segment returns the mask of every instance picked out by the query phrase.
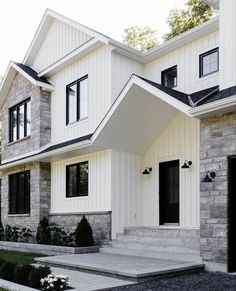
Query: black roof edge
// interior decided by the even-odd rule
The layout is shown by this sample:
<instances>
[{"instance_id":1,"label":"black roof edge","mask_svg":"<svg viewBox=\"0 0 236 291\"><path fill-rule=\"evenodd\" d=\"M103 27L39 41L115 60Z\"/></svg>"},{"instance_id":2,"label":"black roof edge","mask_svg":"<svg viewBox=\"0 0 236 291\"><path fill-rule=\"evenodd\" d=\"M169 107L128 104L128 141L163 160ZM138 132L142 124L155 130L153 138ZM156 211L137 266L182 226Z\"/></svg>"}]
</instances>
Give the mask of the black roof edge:
<instances>
[{"instance_id":1,"label":"black roof edge","mask_svg":"<svg viewBox=\"0 0 236 291\"><path fill-rule=\"evenodd\" d=\"M52 85L48 80L43 77L39 77L37 72L30 67L25 65L21 63L14 62L14 64L18 66L21 69L35 80L49 85Z\"/></svg>"},{"instance_id":2,"label":"black roof edge","mask_svg":"<svg viewBox=\"0 0 236 291\"><path fill-rule=\"evenodd\" d=\"M48 152L61 148L74 144L81 142L81 141L90 140L93 135L94 134L88 134L88 135L77 138L64 142L51 146L50 147L43 150L38 153L30 155L26 157L21 158L13 160L13 161L1 164L0 165L0 166L4 166L15 162L24 160L28 158L40 155L40 154Z\"/></svg>"}]
</instances>

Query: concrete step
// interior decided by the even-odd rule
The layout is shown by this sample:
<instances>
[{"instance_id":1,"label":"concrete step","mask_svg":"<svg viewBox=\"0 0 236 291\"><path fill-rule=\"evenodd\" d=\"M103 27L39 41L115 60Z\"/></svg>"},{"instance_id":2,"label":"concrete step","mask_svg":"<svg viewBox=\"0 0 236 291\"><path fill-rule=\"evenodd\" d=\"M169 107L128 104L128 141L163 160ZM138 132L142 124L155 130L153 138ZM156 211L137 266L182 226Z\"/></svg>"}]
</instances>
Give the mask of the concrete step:
<instances>
[{"instance_id":1,"label":"concrete step","mask_svg":"<svg viewBox=\"0 0 236 291\"><path fill-rule=\"evenodd\" d=\"M164 237L150 236L130 235L117 234L116 237L116 241L130 243L138 243L151 246L152 245L157 247L160 246L177 246L193 248L199 248L199 239L190 237L183 238L175 237Z\"/></svg>"},{"instance_id":2,"label":"concrete step","mask_svg":"<svg viewBox=\"0 0 236 291\"><path fill-rule=\"evenodd\" d=\"M125 227L124 230L124 235L132 235L146 237L144 236L151 237L170 238L194 238L199 239L200 236L199 229L188 229L168 228L167 228L147 227Z\"/></svg>"},{"instance_id":3,"label":"concrete step","mask_svg":"<svg viewBox=\"0 0 236 291\"><path fill-rule=\"evenodd\" d=\"M118 244L114 244L114 245L100 248L100 253L109 254L121 255L136 256L145 257L168 260L177 260L189 262L202 263L202 259L200 255L200 251L198 250L191 250L184 248L160 248L154 249L147 247L143 246L142 248L135 248L131 246L133 245L127 246L119 246Z\"/></svg>"},{"instance_id":4,"label":"concrete step","mask_svg":"<svg viewBox=\"0 0 236 291\"><path fill-rule=\"evenodd\" d=\"M92 254L85 254L73 255L46 257L36 258L37 263L44 265L54 266L71 269L78 270L85 272L99 274L105 276L117 277L134 281L142 281L162 275L167 274L171 274L185 272L202 271L204 267L202 263L185 262L182 260L166 260L147 257L128 256L126 255L102 253L96 253Z\"/></svg>"}]
</instances>

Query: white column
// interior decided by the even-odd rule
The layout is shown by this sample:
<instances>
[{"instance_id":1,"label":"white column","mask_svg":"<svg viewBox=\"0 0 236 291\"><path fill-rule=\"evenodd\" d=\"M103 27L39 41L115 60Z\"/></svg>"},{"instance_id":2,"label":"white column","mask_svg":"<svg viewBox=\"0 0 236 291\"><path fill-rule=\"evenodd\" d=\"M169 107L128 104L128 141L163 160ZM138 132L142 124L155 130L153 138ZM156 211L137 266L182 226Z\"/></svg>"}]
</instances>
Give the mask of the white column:
<instances>
[{"instance_id":1,"label":"white column","mask_svg":"<svg viewBox=\"0 0 236 291\"><path fill-rule=\"evenodd\" d=\"M220 40L219 57L220 79L220 89L222 90L236 85L236 0L220 0Z\"/></svg>"}]
</instances>

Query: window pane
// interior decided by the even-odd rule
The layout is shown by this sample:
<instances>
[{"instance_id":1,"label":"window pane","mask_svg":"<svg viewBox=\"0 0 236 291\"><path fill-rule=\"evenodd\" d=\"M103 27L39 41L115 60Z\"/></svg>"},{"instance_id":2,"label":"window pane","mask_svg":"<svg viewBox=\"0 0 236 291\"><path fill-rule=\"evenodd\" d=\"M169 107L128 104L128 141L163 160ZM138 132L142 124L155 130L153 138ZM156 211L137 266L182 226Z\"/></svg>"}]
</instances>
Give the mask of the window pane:
<instances>
[{"instance_id":1,"label":"window pane","mask_svg":"<svg viewBox=\"0 0 236 291\"><path fill-rule=\"evenodd\" d=\"M218 69L218 49L211 52L206 53L206 55L202 55L200 56L201 76L204 76L209 74L212 73L216 72Z\"/></svg>"},{"instance_id":2,"label":"window pane","mask_svg":"<svg viewBox=\"0 0 236 291\"><path fill-rule=\"evenodd\" d=\"M17 191L18 187L17 182L17 175L12 175L10 176L9 177L9 190L10 198L9 196L10 204L10 213L12 214L17 213Z\"/></svg>"},{"instance_id":3,"label":"window pane","mask_svg":"<svg viewBox=\"0 0 236 291\"><path fill-rule=\"evenodd\" d=\"M29 172L25 172L25 213L30 213L30 172L28 171Z\"/></svg>"},{"instance_id":4,"label":"window pane","mask_svg":"<svg viewBox=\"0 0 236 291\"><path fill-rule=\"evenodd\" d=\"M22 104L19 108L18 122L19 124L19 139L23 138L24 136L24 104Z\"/></svg>"},{"instance_id":5,"label":"window pane","mask_svg":"<svg viewBox=\"0 0 236 291\"><path fill-rule=\"evenodd\" d=\"M15 109L11 111L11 141L13 141L17 140L17 110Z\"/></svg>"},{"instance_id":6,"label":"window pane","mask_svg":"<svg viewBox=\"0 0 236 291\"><path fill-rule=\"evenodd\" d=\"M162 85L167 86L165 87L173 88L177 86L177 66L176 66L174 67L173 67L162 72Z\"/></svg>"},{"instance_id":7,"label":"window pane","mask_svg":"<svg viewBox=\"0 0 236 291\"><path fill-rule=\"evenodd\" d=\"M79 195L88 195L88 162L83 162L85 163L80 163L79 165L80 169L79 186Z\"/></svg>"},{"instance_id":8,"label":"window pane","mask_svg":"<svg viewBox=\"0 0 236 291\"><path fill-rule=\"evenodd\" d=\"M31 133L31 101L30 101L26 103L27 110L26 123L26 132L27 130L26 134L28 137Z\"/></svg>"},{"instance_id":9,"label":"window pane","mask_svg":"<svg viewBox=\"0 0 236 291\"><path fill-rule=\"evenodd\" d=\"M24 171L23 173L19 173L18 176L18 196L17 194L18 202L18 213L24 213L25 197L25 182L24 180L25 176Z\"/></svg>"},{"instance_id":10,"label":"window pane","mask_svg":"<svg viewBox=\"0 0 236 291\"><path fill-rule=\"evenodd\" d=\"M72 197L77 196L77 165L72 165L74 166L67 166L66 171L67 169L67 197Z\"/></svg>"},{"instance_id":11,"label":"window pane","mask_svg":"<svg viewBox=\"0 0 236 291\"><path fill-rule=\"evenodd\" d=\"M76 83L72 85L68 87L67 88L68 100L67 103L68 101L67 107L68 105L68 123L71 123L77 121L77 87Z\"/></svg>"},{"instance_id":12,"label":"window pane","mask_svg":"<svg viewBox=\"0 0 236 291\"><path fill-rule=\"evenodd\" d=\"M85 79L81 81L80 82L80 119L85 118L88 116L88 78Z\"/></svg>"}]
</instances>

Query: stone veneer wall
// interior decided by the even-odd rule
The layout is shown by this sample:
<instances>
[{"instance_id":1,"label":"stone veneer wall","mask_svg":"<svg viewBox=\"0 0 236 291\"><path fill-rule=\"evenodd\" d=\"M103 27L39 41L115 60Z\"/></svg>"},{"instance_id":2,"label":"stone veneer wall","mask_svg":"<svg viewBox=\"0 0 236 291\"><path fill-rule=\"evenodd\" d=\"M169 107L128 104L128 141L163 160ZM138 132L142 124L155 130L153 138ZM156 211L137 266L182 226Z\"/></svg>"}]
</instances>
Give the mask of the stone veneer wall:
<instances>
[{"instance_id":1,"label":"stone veneer wall","mask_svg":"<svg viewBox=\"0 0 236 291\"><path fill-rule=\"evenodd\" d=\"M50 163L30 163L32 164L27 164L13 168L4 171L2 177L1 207L1 217L3 225L5 226L8 224L12 226L23 227L23 226L28 227L35 233L40 219L45 216L48 216L50 207ZM9 215L9 184L8 175L19 172L30 170L30 214L19 214Z\"/></svg>"},{"instance_id":2,"label":"stone veneer wall","mask_svg":"<svg viewBox=\"0 0 236 291\"><path fill-rule=\"evenodd\" d=\"M236 113L234 112L205 119L201 121L201 134L200 157L200 161L201 181L206 171L213 171L216 173L216 177L213 183L205 183L201 182L200 193L200 235L201 255L208 270L215 270L227 271L227 231L228 225L227 214L228 192L228 164L227 157L236 154Z\"/></svg>"},{"instance_id":3,"label":"stone veneer wall","mask_svg":"<svg viewBox=\"0 0 236 291\"><path fill-rule=\"evenodd\" d=\"M51 141L51 102L50 93L44 91L39 87L34 85L23 76L17 73L2 107L2 160L15 157L22 154L27 153L40 148L41 146L45 145ZM30 137L15 142L9 143L9 109L15 105L25 100L30 97L31 99L31 133Z\"/></svg>"},{"instance_id":4,"label":"stone veneer wall","mask_svg":"<svg viewBox=\"0 0 236 291\"><path fill-rule=\"evenodd\" d=\"M100 245L107 242L111 240L111 213L109 212L103 212L99 213L86 213L84 214L86 218L87 218L90 224L93 231L94 240L96 245ZM83 215L83 214L50 214L49 219L50 223L54 223L62 227L68 232L73 232L75 229L78 223L81 219Z\"/></svg>"}]
</instances>

